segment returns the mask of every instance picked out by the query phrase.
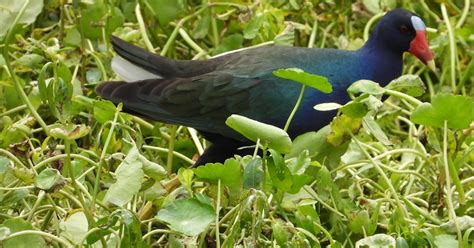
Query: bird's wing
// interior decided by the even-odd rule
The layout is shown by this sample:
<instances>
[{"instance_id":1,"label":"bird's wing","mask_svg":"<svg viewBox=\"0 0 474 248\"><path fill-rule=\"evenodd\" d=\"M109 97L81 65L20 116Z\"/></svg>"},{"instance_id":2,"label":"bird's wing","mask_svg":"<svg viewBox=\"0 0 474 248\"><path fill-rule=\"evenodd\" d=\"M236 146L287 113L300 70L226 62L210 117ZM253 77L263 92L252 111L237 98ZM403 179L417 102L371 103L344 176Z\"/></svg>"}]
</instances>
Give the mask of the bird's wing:
<instances>
[{"instance_id":1,"label":"bird's wing","mask_svg":"<svg viewBox=\"0 0 474 248\"><path fill-rule=\"evenodd\" d=\"M234 113L240 113L249 109L251 103L249 97L253 87L261 83L261 80L253 78L239 78L228 74L215 72L191 78L155 79L149 79L131 83L121 82L104 82L96 88L97 94L116 103L123 102L126 111L152 119L168 123L190 126L203 131L224 133L229 131L224 123L226 118Z\"/></svg>"}]
</instances>

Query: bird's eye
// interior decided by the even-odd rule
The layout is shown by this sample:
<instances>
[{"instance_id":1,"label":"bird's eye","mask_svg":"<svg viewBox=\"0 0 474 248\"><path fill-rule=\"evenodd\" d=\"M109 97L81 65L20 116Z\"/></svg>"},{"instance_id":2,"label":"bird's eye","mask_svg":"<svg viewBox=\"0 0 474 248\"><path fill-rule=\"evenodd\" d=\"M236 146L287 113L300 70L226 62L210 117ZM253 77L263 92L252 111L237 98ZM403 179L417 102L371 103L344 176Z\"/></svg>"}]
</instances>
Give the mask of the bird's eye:
<instances>
[{"instance_id":1,"label":"bird's eye","mask_svg":"<svg viewBox=\"0 0 474 248\"><path fill-rule=\"evenodd\" d=\"M409 33L409 28L407 26L403 25L399 28L400 33L405 34Z\"/></svg>"}]
</instances>

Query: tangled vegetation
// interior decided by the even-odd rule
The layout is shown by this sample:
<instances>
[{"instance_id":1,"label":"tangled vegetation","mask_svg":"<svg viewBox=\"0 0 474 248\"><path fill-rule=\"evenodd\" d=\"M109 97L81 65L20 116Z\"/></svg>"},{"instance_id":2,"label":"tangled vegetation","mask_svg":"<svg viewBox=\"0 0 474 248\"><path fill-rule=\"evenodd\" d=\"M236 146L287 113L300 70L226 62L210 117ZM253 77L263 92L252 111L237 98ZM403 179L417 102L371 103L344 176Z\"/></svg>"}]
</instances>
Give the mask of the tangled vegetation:
<instances>
[{"instance_id":1,"label":"tangled vegetation","mask_svg":"<svg viewBox=\"0 0 474 248\"><path fill-rule=\"evenodd\" d=\"M470 247L474 245L474 126L473 75L474 31L473 6L469 0L425 1L365 0L351 1L311 0L174 0L20 0L16 1L0 0L1 39L0 72L0 247L162 247L355 247L367 245L371 247ZM152 122L121 112L122 106L97 98L93 88L102 81L117 79L109 65L113 54L109 40L111 34L165 56L177 59L204 59L236 49L267 44L357 49L368 36L370 29L383 12L394 7L403 7L418 13L429 27L429 40L438 65L437 72L431 72L411 55L405 58L404 75L383 88L371 81L358 81L348 89L353 101L343 107L330 104L316 106L316 111L339 107L339 114L328 127L291 139L264 140L260 137L286 136L283 130L265 128L264 124L234 116L227 122L242 133L257 129L264 133L246 133L257 142L255 148L265 150L263 157L257 155L231 158L223 164L208 164L193 170L189 167L207 144L193 129Z\"/></svg>"}]
</instances>

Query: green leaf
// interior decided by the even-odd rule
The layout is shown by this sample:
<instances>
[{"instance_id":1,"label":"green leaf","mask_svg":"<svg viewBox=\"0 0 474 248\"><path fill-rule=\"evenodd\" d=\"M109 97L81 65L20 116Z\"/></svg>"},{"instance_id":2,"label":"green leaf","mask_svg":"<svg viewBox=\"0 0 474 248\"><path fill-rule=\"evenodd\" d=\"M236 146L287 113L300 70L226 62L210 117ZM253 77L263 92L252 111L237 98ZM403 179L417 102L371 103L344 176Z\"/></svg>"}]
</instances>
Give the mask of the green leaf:
<instances>
[{"instance_id":1,"label":"green leaf","mask_svg":"<svg viewBox=\"0 0 474 248\"><path fill-rule=\"evenodd\" d=\"M327 137L327 141L334 146L340 145L351 138L351 134L357 133L361 125L362 121L360 118L352 118L346 115L342 115L336 117L330 124L331 129L331 133Z\"/></svg>"},{"instance_id":2,"label":"green leaf","mask_svg":"<svg viewBox=\"0 0 474 248\"><path fill-rule=\"evenodd\" d=\"M2 244L2 248L27 248L36 247L40 248L43 247L47 247L44 239L40 235L32 234L27 234L16 237L0 242ZM28 230L33 230L33 226L28 222L22 219L18 218L12 218L6 220L2 223L4 227L8 228L11 234L21 231Z\"/></svg>"},{"instance_id":3,"label":"green leaf","mask_svg":"<svg viewBox=\"0 0 474 248\"><path fill-rule=\"evenodd\" d=\"M122 206L129 202L135 194L139 192L144 175L143 168L143 163L141 162L138 149L134 145L129 151L126 157L122 162L117 169L115 173L116 178L116 182L110 186L104 197L104 202L113 204L117 206Z\"/></svg>"},{"instance_id":4,"label":"green leaf","mask_svg":"<svg viewBox=\"0 0 474 248\"><path fill-rule=\"evenodd\" d=\"M275 36L274 40L274 44L278 46L291 46L294 44L295 36L295 27L292 25L287 25L287 26L284 31L276 36Z\"/></svg>"},{"instance_id":5,"label":"green leaf","mask_svg":"<svg viewBox=\"0 0 474 248\"><path fill-rule=\"evenodd\" d=\"M129 247L146 248L151 247L147 243L142 237L142 232L140 224L141 224L137 217L134 213L127 209L120 209L113 212L108 219L109 225L114 225L119 218L123 224L122 226L124 227L120 240L120 244L115 247ZM89 244L95 243L94 240L90 240ZM95 240L96 241L100 239L98 236ZM110 245L107 247L111 247Z\"/></svg>"},{"instance_id":6,"label":"green leaf","mask_svg":"<svg viewBox=\"0 0 474 248\"><path fill-rule=\"evenodd\" d=\"M156 181L158 181L164 178L167 174L166 169L162 166L156 163L149 161L146 157L141 154L138 155L138 160L142 163L142 167L144 174L153 179Z\"/></svg>"},{"instance_id":7,"label":"green leaf","mask_svg":"<svg viewBox=\"0 0 474 248\"><path fill-rule=\"evenodd\" d=\"M110 101L96 101L95 100L93 110L94 108L94 117L96 121L102 124L106 123L108 121L113 120L116 110L116 108L114 104Z\"/></svg>"},{"instance_id":8,"label":"green leaf","mask_svg":"<svg viewBox=\"0 0 474 248\"><path fill-rule=\"evenodd\" d=\"M102 38L102 34L107 36L113 32L117 28L122 26L125 18L121 12L117 7L112 7L108 8L104 3L98 2L97 3L86 5L87 7L81 11L82 17L79 24L82 26L83 33L86 37L95 40ZM105 24L105 29L103 28ZM105 34L102 32L105 31Z\"/></svg>"},{"instance_id":9,"label":"green leaf","mask_svg":"<svg viewBox=\"0 0 474 248\"><path fill-rule=\"evenodd\" d=\"M178 171L178 178L181 184L184 185L189 192L192 192L192 180L194 176L194 172L192 169L180 168Z\"/></svg>"},{"instance_id":10,"label":"green leaf","mask_svg":"<svg viewBox=\"0 0 474 248\"><path fill-rule=\"evenodd\" d=\"M362 210L360 211L351 213L349 216L349 224L348 226L350 230L351 231L355 233L362 234L370 227L370 219L369 214L366 210Z\"/></svg>"},{"instance_id":11,"label":"green leaf","mask_svg":"<svg viewBox=\"0 0 474 248\"><path fill-rule=\"evenodd\" d=\"M231 158L226 160L224 164L216 163L209 163L203 166L200 166L194 170L194 172L198 178L212 183L216 185L220 179L221 181L221 186L229 188L231 198L236 199L240 196L240 189L242 185L242 176L243 172L239 163L236 159Z\"/></svg>"},{"instance_id":12,"label":"green leaf","mask_svg":"<svg viewBox=\"0 0 474 248\"><path fill-rule=\"evenodd\" d=\"M265 18L265 15L261 13L257 13L251 20L246 27L243 32L244 34L244 38L247 39L254 39L257 35L264 22Z\"/></svg>"},{"instance_id":13,"label":"green leaf","mask_svg":"<svg viewBox=\"0 0 474 248\"><path fill-rule=\"evenodd\" d=\"M386 135L372 116L365 116L362 120L363 127L370 133L379 141L384 145L391 145L392 143L388 138Z\"/></svg>"},{"instance_id":14,"label":"green leaf","mask_svg":"<svg viewBox=\"0 0 474 248\"><path fill-rule=\"evenodd\" d=\"M396 247L394 248L409 248L409 245L407 241L402 237L397 237L396 240Z\"/></svg>"},{"instance_id":15,"label":"green leaf","mask_svg":"<svg viewBox=\"0 0 474 248\"><path fill-rule=\"evenodd\" d=\"M48 168L44 170L36 177L35 184L36 187L46 191L49 192L53 192L57 190L64 185L65 181L63 177L61 175L56 169Z\"/></svg>"},{"instance_id":16,"label":"green leaf","mask_svg":"<svg viewBox=\"0 0 474 248\"><path fill-rule=\"evenodd\" d=\"M264 176L262 166L262 162L260 158L255 158L250 160L246 166L245 166L243 174L243 183L245 188L248 189L252 188L256 189L260 189Z\"/></svg>"},{"instance_id":17,"label":"green leaf","mask_svg":"<svg viewBox=\"0 0 474 248\"><path fill-rule=\"evenodd\" d=\"M164 26L169 25L171 21L173 21L177 19L185 13L186 7L183 1L179 1L177 0L173 1L165 0L146 0L146 5L151 10L153 14L158 20L160 24Z\"/></svg>"},{"instance_id":18,"label":"green leaf","mask_svg":"<svg viewBox=\"0 0 474 248\"><path fill-rule=\"evenodd\" d=\"M9 171L13 171L12 170L11 166L10 168L11 162L7 157L1 156L0 157L0 185L1 185L5 182L3 182L6 177L6 176Z\"/></svg>"},{"instance_id":19,"label":"green leaf","mask_svg":"<svg viewBox=\"0 0 474 248\"><path fill-rule=\"evenodd\" d=\"M89 228L87 219L85 214L81 211L82 212L76 212L67 217L66 219L60 222L59 226L61 230L61 235L69 240L76 245L83 245L81 243L86 236Z\"/></svg>"},{"instance_id":20,"label":"green leaf","mask_svg":"<svg viewBox=\"0 0 474 248\"><path fill-rule=\"evenodd\" d=\"M64 43L67 45L75 47L80 47L81 44L80 33L76 27L74 27L66 30L66 35L64 39Z\"/></svg>"},{"instance_id":21,"label":"green leaf","mask_svg":"<svg viewBox=\"0 0 474 248\"><path fill-rule=\"evenodd\" d=\"M436 236L434 242L437 247L450 248L455 248L459 247L458 242L458 241L454 235L442 234Z\"/></svg>"},{"instance_id":22,"label":"green leaf","mask_svg":"<svg viewBox=\"0 0 474 248\"><path fill-rule=\"evenodd\" d=\"M377 14L382 12L385 10L387 10L392 9L396 7L396 0L362 0L362 3L367 10L373 14Z\"/></svg>"},{"instance_id":23,"label":"green leaf","mask_svg":"<svg viewBox=\"0 0 474 248\"><path fill-rule=\"evenodd\" d=\"M310 159L308 150L305 150L301 152L297 158L292 158L288 164L288 167L292 175L299 175L303 174L310 165L311 159Z\"/></svg>"},{"instance_id":24,"label":"green leaf","mask_svg":"<svg viewBox=\"0 0 474 248\"><path fill-rule=\"evenodd\" d=\"M9 228L5 227L0 227L0 241L3 241L7 236L11 234L11 232Z\"/></svg>"},{"instance_id":25,"label":"green leaf","mask_svg":"<svg viewBox=\"0 0 474 248\"><path fill-rule=\"evenodd\" d=\"M43 65L44 58L43 56L36 54L32 53L34 54L26 54L17 59L12 62L12 66L16 67L17 69L21 67L21 70L25 70L29 71L34 68L41 68L42 63Z\"/></svg>"},{"instance_id":26,"label":"green leaf","mask_svg":"<svg viewBox=\"0 0 474 248\"><path fill-rule=\"evenodd\" d=\"M83 124L76 125L74 124L61 124L57 123L49 127L49 131L51 135L52 136L56 138L67 140L73 140L78 139L86 135L90 132L90 127L87 126Z\"/></svg>"},{"instance_id":27,"label":"green leaf","mask_svg":"<svg viewBox=\"0 0 474 248\"><path fill-rule=\"evenodd\" d=\"M179 199L166 206L157 213L156 218L160 221L166 222L171 229L182 233L189 236L194 236L198 235L207 229L210 224L215 220L215 212L213 207L193 198L191 199Z\"/></svg>"},{"instance_id":28,"label":"green leaf","mask_svg":"<svg viewBox=\"0 0 474 248\"><path fill-rule=\"evenodd\" d=\"M20 201L24 199L28 196L30 191L27 189L18 189L16 190L10 192L12 193L10 193L0 201L0 205L5 206L7 206L11 204L16 204Z\"/></svg>"},{"instance_id":29,"label":"green leaf","mask_svg":"<svg viewBox=\"0 0 474 248\"><path fill-rule=\"evenodd\" d=\"M356 242L356 247L367 246L373 248L377 248L394 247L396 246L396 242L394 238L392 236L384 234L377 234L375 235L366 237Z\"/></svg>"},{"instance_id":30,"label":"green leaf","mask_svg":"<svg viewBox=\"0 0 474 248\"><path fill-rule=\"evenodd\" d=\"M26 0L0 0L0 23L2 24L2 28L0 28L0 37L4 36L11 27L16 17L19 13L24 4L25 4ZM30 0L23 14L19 19L18 24L26 24L28 25L33 23L36 19L36 18L41 12L43 8L43 0Z\"/></svg>"},{"instance_id":31,"label":"green leaf","mask_svg":"<svg viewBox=\"0 0 474 248\"><path fill-rule=\"evenodd\" d=\"M351 102L345 105L340 109L343 114L348 116L352 118L361 118L365 116L368 112L368 108L367 105L361 102Z\"/></svg>"},{"instance_id":32,"label":"green leaf","mask_svg":"<svg viewBox=\"0 0 474 248\"><path fill-rule=\"evenodd\" d=\"M213 52L213 54L219 54L237 49L242 48L242 44L244 40L243 36L241 34L235 33L237 34L232 34L225 37L224 37L219 45Z\"/></svg>"},{"instance_id":33,"label":"green leaf","mask_svg":"<svg viewBox=\"0 0 474 248\"><path fill-rule=\"evenodd\" d=\"M273 76L274 75L278 77L295 81L302 84L316 89L322 92L327 93L332 93L332 86L329 82L327 78L319 75L307 73L300 69L296 68L288 68L286 69L280 69L273 72Z\"/></svg>"},{"instance_id":34,"label":"green leaf","mask_svg":"<svg viewBox=\"0 0 474 248\"><path fill-rule=\"evenodd\" d=\"M347 90L350 93L354 94L365 93L373 95L379 95L384 93L385 89L381 87L378 83L368 80L359 80L351 84Z\"/></svg>"},{"instance_id":35,"label":"green leaf","mask_svg":"<svg viewBox=\"0 0 474 248\"><path fill-rule=\"evenodd\" d=\"M289 152L291 149L292 143L290 138L288 134L283 130L277 127L259 122L248 118L243 116L233 114L227 118L226 123L227 125L247 138L255 142L259 139L262 144L268 145L268 147L277 151L284 154Z\"/></svg>"},{"instance_id":36,"label":"green leaf","mask_svg":"<svg viewBox=\"0 0 474 248\"><path fill-rule=\"evenodd\" d=\"M409 75L403 75L400 77L390 82L385 88L401 92L411 96L416 97L420 96L424 94L426 90L426 88L424 84L418 75L413 75L407 74Z\"/></svg>"},{"instance_id":37,"label":"green leaf","mask_svg":"<svg viewBox=\"0 0 474 248\"><path fill-rule=\"evenodd\" d=\"M208 10L204 12L202 17L198 22L192 34L195 39L200 39L205 38L208 34L211 23L211 14L210 10Z\"/></svg>"},{"instance_id":38,"label":"green leaf","mask_svg":"<svg viewBox=\"0 0 474 248\"><path fill-rule=\"evenodd\" d=\"M308 132L298 136L293 142L293 145L290 153L286 154L285 158L288 159L293 157L297 157L299 154L305 150L308 150L310 158L316 156L322 148L324 146L330 145L326 142L326 138L331 131L331 129L329 125L322 128L316 132Z\"/></svg>"},{"instance_id":39,"label":"green leaf","mask_svg":"<svg viewBox=\"0 0 474 248\"><path fill-rule=\"evenodd\" d=\"M291 236L285 228L285 226L286 222L284 222L279 219L275 220L277 221L272 222L272 233L273 237L277 242L277 244L281 247L285 247L288 243L288 238Z\"/></svg>"},{"instance_id":40,"label":"green leaf","mask_svg":"<svg viewBox=\"0 0 474 248\"><path fill-rule=\"evenodd\" d=\"M465 96L456 96L451 94L444 93L433 96L431 103L424 103L418 106L413 112L411 116L412 121L418 124L440 128L444 127L444 122L447 121L448 128L455 129L460 129L467 128L474 120L474 101L472 98Z\"/></svg>"},{"instance_id":41,"label":"green leaf","mask_svg":"<svg viewBox=\"0 0 474 248\"><path fill-rule=\"evenodd\" d=\"M456 217L456 223L452 220L449 221L440 225L440 228L446 232L451 233L455 233L457 232L457 228L459 228L459 230L464 231L470 228L474 228L474 218L470 216L466 215L462 216Z\"/></svg>"}]
</instances>

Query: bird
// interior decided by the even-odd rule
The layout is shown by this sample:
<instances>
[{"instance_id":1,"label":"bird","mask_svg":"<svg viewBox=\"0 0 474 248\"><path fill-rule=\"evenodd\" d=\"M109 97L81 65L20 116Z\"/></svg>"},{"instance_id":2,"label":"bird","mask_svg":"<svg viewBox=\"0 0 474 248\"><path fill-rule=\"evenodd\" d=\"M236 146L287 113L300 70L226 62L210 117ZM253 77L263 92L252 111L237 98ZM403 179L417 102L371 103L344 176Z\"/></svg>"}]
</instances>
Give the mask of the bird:
<instances>
[{"instance_id":1,"label":"bird","mask_svg":"<svg viewBox=\"0 0 474 248\"><path fill-rule=\"evenodd\" d=\"M235 114L282 128L285 124L290 113L294 107L301 89L301 84L293 81L277 77L272 73L278 69L297 68L309 73L320 75L327 78L333 89L331 93L327 94L311 88L305 90L301 103L287 131L291 138L310 131L316 131L330 123L338 111L318 112L312 107L317 104L329 102L344 104L351 100L346 90L353 82L364 79L374 81L384 86L402 74L404 52L411 53L430 68L435 69L434 56L428 45L426 26L420 17L412 12L399 8L387 12L376 24L363 46L357 50L343 50L327 48L309 48L271 45L237 51L205 60L175 60L155 54L111 35L111 42L117 55L112 61L112 68L124 81L103 81L95 89L98 96L110 100L115 104L122 103L125 112L156 121L192 127L199 131L201 135L211 143L195 163L194 167L211 163L223 162L231 156L249 154L248 150L238 148L254 144L243 136L227 126L225 122L228 117Z\"/></svg>"}]
</instances>

